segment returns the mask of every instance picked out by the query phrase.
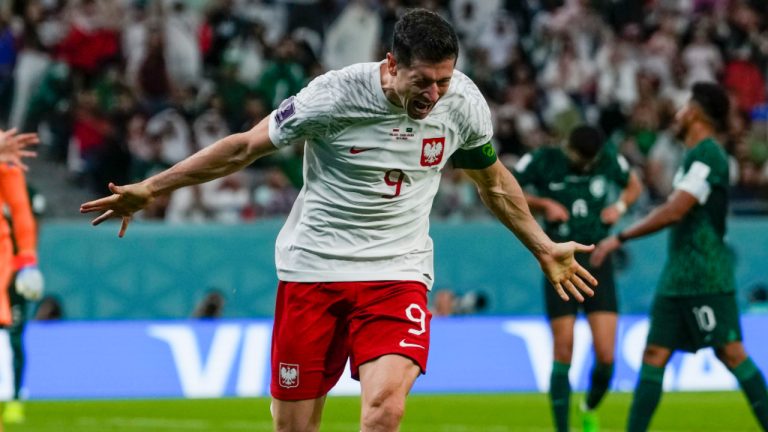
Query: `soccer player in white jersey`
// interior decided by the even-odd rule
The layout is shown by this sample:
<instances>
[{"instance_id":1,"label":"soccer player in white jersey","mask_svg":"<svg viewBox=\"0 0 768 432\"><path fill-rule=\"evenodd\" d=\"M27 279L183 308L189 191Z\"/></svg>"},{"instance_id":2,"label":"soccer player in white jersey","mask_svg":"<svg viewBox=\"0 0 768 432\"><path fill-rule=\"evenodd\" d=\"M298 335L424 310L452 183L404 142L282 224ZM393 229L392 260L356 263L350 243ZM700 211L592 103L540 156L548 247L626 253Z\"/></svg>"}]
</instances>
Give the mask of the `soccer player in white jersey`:
<instances>
[{"instance_id":1,"label":"soccer player in white jersey","mask_svg":"<svg viewBox=\"0 0 768 432\"><path fill-rule=\"evenodd\" d=\"M427 293L434 279L432 242L428 234L430 210L442 170L449 161L472 177L486 205L531 251L561 297L591 295L596 280L574 260L574 253L593 249L573 242L555 243L546 236L531 215L518 183L497 159L490 142L492 130L488 106L471 80L453 68L458 54L457 38L451 26L436 14L419 8L406 13L396 24L392 49L385 61L355 65L320 76L248 132L228 136L166 170L139 183L123 186L109 185L113 195L81 205L81 212L104 212L93 220L94 226L110 218L122 218L119 236L124 235L133 214L157 197L184 186L200 183L238 171L257 159L299 140L305 142L304 174L305 184L276 242L276 263L279 280L272 344L272 412L276 431L318 431L326 395L340 377L348 358L362 389L361 431L398 431L405 407L405 398L418 375L426 371L431 315L427 308Z\"/></svg>"}]
</instances>

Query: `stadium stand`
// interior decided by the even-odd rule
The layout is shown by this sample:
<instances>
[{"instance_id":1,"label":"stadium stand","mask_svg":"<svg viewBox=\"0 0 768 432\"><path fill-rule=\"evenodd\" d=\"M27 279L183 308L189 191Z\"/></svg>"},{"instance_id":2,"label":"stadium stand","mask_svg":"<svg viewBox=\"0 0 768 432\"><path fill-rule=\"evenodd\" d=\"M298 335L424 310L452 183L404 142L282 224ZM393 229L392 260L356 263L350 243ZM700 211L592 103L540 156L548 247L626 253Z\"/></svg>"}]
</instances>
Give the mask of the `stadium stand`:
<instances>
[{"instance_id":1,"label":"stadium stand","mask_svg":"<svg viewBox=\"0 0 768 432\"><path fill-rule=\"evenodd\" d=\"M688 85L695 80L722 81L735 101L727 147L732 160L734 212L754 214L768 212L768 109L765 104L768 57L767 5L765 0L536 0L358 1L158 0L16 0L3 3L0 27L0 125L39 131L44 138L45 159L35 163L51 180L33 174L31 181L51 183L52 195L73 198L51 202L50 215L73 218L83 193L100 196L108 181L131 181L175 162L226 133L247 129L318 73L350 63L382 59L390 40L395 19L407 6L429 7L452 20L460 34L462 55L457 65L479 84L491 105L495 121L495 146L510 167L526 151L557 143L574 124L585 121L602 126L612 141L640 172L648 186L646 205L666 196L680 151L668 126L675 108L686 98ZM244 221L285 213L300 186L301 146L296 147L248 170L245 176L175 195L143 215L145 219ZM439 218L484 218L470 185L459 174L447 174L433 214Z\"/></svg>"}]
</instances>

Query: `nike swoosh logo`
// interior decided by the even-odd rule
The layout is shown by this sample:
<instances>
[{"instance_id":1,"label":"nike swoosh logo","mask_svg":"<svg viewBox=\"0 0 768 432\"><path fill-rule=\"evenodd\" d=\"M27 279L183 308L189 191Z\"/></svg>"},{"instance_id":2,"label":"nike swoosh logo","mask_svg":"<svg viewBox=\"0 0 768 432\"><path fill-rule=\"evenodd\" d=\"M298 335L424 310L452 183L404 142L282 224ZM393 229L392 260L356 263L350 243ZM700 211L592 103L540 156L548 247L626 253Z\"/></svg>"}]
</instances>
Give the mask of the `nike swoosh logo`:
<instances>
[{"instance_id":1,"label":"nike swoosh logo","mask_svg":"<svg viewBox=\"0 0 768 432\"><path fill-rule=\"evenodd\" d=\"M402 339L399 343L399 346L405 348L418 348L425 349L425 347L421 345L418 344L408 343L404 340L406 339Z\"/></svg>"},{"instance_id":2,"label":"nike swoosh logo","mask_svg":"<svg viewBox=\"0 0 768 432\"><path fill-rule=\"evenodd\" d=\"M376 149L375 147L369 148L358 148L353 146L353 147L350 148L350 153L353 154L358 154L367 151L371 150Z\"/></svg>"}]
</instances>

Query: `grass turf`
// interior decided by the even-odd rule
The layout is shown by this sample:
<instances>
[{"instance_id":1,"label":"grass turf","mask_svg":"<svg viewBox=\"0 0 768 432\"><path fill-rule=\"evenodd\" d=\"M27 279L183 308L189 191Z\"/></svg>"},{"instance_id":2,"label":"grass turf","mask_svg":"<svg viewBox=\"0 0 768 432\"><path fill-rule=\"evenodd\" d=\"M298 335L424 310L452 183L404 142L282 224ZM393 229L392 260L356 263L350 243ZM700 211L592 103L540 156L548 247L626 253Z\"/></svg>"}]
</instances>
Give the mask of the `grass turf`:
<instances>
[{"instance_id":1,"label":"grass turf","mask_svg":"<svg viewBox=\"0 0 768 432\"><path fill-rule=\"evenodd\" d=\"M268 398L253 399L163 400L77 401L30 401L26 403L26 422L18 425L6 425L5 432L178 432L195 431L226 432L249 431L254 432L271 431ZM543 394L502 394L496 395L416 395L409 398L406 415L402 428L403 432L535 432L552 430L547 396ZM651 427L655 431L759 431L742 394L738 392L718 392L714 393L665 393ZM358 431L359 399L352 397L331 397L326 404L321 430L327 432ZM627 393L611 393L599 409L602 432L623 431L631 395ZM582 395L573 397L571 421L572 430L580 430L576 402Z\"/></svg>"}]
</instances>

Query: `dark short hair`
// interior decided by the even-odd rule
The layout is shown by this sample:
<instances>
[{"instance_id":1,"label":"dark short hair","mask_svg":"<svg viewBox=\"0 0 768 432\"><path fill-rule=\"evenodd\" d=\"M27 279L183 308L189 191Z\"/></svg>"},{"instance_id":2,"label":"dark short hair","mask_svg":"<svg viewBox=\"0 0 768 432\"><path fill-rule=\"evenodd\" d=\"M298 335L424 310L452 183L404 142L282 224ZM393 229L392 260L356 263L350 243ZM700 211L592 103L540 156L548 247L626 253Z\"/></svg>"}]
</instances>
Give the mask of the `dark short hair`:
<instances>
[{"instance_id":1,"label":"dark short hair","mask_svg":"<svg viewBox=\"0 0 768 432\"><path fill-rule=\"evenodd\" d=\"M710 119L717 130L723 132L728 131L728 121L730 109L730 100L725 90L718 84L707 82L698 82L693 85L691 100L697 104Z\"/></svg>"},{"instance_id":2,"label":"dark short hair","mask_svg":"<svg viewBox=\"0 0 768 432\"><path fill-rule=\"evenodd\" d=\"M458 38L451 25L437 14L425 9L418 8L407 11L395 24L392 47L392 52L396 61L406 67L411 65L414 60L436 63L449 59L458 59Z\"/></svg>"},{"instance_id":3,"label":"dark short hair","mask_svg":"<svg viewBox=\"0 0 768 432\"><path fill-rule=\"evenodd\" d=\"M604 146L604 137L602 132L596 127L588 125L581 125L574 128L569 135L568 144L569 147L574 150L581 156L588 159L592 159L597 156Z\"/></svg>"}]
</instances>

